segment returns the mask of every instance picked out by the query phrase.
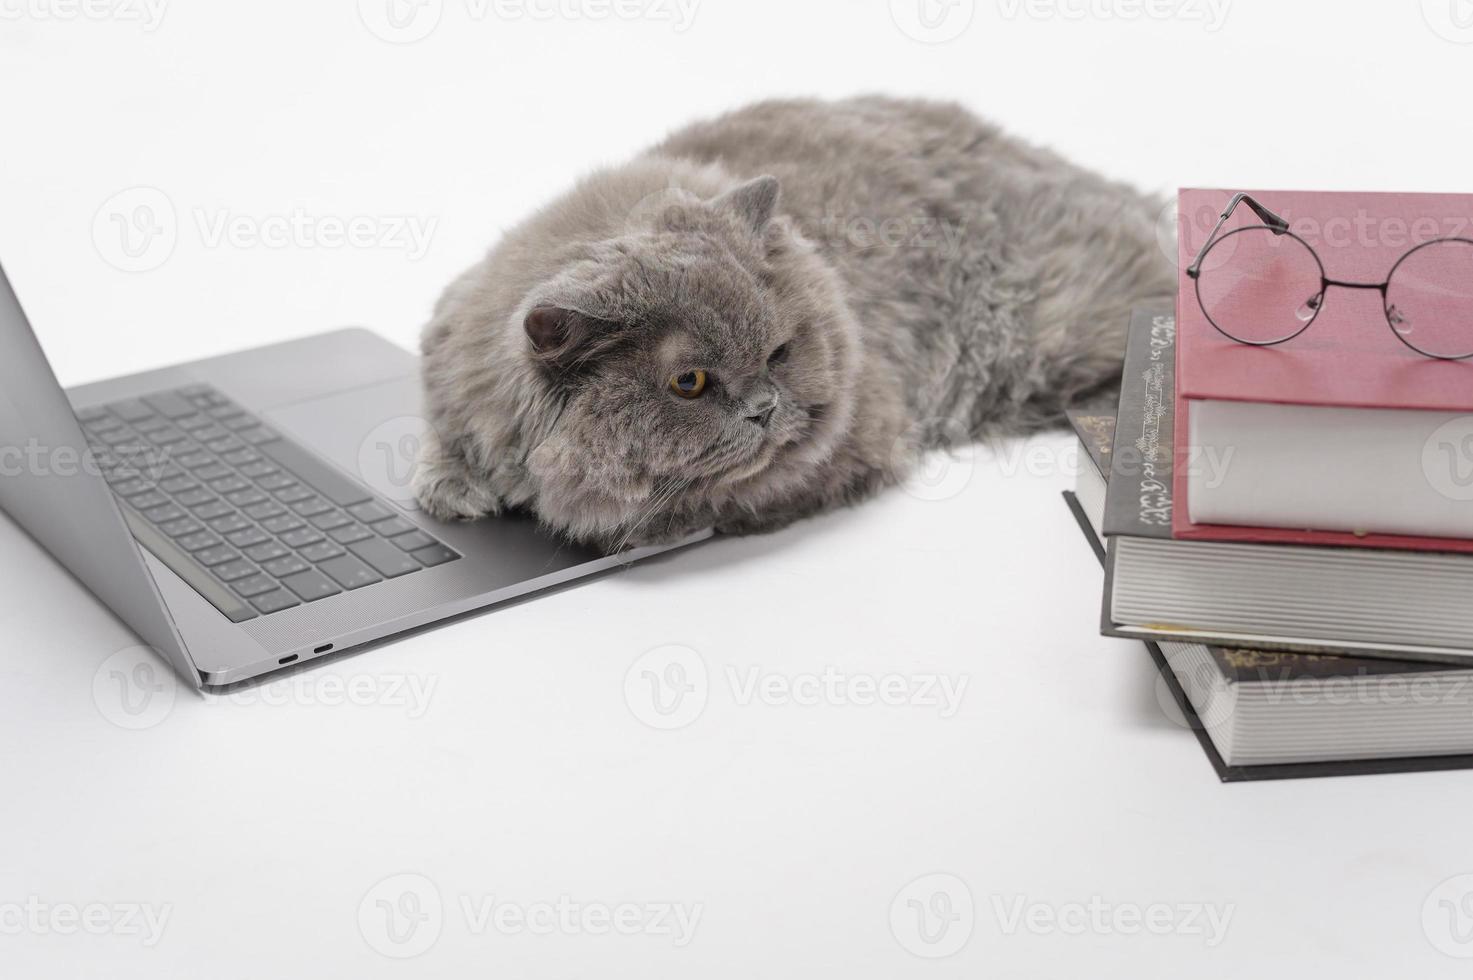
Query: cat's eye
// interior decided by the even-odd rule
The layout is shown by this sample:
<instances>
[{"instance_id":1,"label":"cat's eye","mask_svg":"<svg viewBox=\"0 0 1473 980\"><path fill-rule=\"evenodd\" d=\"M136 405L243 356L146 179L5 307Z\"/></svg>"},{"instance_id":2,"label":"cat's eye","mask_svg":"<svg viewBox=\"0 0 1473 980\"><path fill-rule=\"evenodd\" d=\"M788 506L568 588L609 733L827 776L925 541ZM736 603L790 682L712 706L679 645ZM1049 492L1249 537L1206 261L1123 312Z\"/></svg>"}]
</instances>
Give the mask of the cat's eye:
<instances>
[{"instance_id":1,"label":"cat's eye","mask_svg":"<svg viewBox=\"0 0 1473 980\"><path fill-rule=\"evenodd\" d=\"M679 396L688 399L697 397L702 394L707 385L707 374L702 370L695 370L671 377L669 384L670 389Z\"/></svg>"},{"instance_id":2,"label":"cat's eye","mask_svg":"<svg viewBox=\"0 0 1473 980\"><path fill-rule=\"evenodd\" d=\"M773 351L769 357L768 362L770 366L781 364L787 359L789 352L790 344L784 343Z\"/></svg>"}]
</instances>

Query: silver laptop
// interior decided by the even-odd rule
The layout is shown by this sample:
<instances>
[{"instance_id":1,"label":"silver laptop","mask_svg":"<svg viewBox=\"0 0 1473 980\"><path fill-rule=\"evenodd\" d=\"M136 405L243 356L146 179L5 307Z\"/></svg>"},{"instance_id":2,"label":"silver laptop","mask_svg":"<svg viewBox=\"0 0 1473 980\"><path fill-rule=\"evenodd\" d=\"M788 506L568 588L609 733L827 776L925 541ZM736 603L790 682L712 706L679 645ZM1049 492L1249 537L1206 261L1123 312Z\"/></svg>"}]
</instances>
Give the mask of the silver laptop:
<instances>
[{"instance_id":1,"label":"silver laptop","mask_svg":"<svg viewBox=\"0 0 1473 980\"><path fill-rule=\"evenodd\" d=\"M553 539L530 520L516 517L452 524L437 522L416 509L409 486L410 467L422 424L416 357L369 332L349 329L62 390L4 274L0 269L0 506L196 687L230 684L344 651L637 560L668 548L643 548L609 556Z\"/></svg>"}]
</instances>

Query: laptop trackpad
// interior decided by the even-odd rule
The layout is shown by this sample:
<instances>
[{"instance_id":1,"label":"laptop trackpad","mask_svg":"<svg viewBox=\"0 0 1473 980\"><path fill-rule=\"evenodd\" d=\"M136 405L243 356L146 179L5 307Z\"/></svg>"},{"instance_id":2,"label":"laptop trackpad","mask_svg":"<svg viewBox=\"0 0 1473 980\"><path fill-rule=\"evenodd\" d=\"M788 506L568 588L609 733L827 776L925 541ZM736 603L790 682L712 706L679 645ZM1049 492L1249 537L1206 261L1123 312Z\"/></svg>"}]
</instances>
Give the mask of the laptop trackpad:
<instances>
[{"instance_id":1,"label":"laptop trackpad","mask_svg":"<svg viewBox=\"0 0 1473 980\"><path fill-rule=\"evenodd\" d=\"M418 376L411 375L262 412L264 416L300 442L359 479L380 496L406 510L418 510L412 491L413 468L427 423L420 413L422 394Z\"/></svg>"}]
</instances>

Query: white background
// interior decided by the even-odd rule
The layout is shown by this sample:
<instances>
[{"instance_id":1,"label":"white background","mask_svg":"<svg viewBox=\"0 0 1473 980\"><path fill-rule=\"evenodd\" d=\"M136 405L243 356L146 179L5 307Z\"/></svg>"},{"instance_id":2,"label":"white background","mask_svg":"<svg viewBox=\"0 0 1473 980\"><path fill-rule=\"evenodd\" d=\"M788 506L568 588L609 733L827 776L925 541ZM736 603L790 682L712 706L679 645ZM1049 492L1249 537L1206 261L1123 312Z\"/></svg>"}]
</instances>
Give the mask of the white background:
<instances>
[{"instance_id":1,"label":"white background","mask_svg":"<svg viewBox=\"0 0 1473 980\"><path fill-rule=\"evenodd\" d=\"M1099 572L1058 499L1073 467L1065 435L964 457L912 488L767 538L725 541L332 664L233 699L200 701L127 651L137 641L7 522L0 538L0 974L13 977L508 976L1360 977L1465 975L1468 953L1441 898L1464 899L1473 862L1466 823L1473 792L1464 773L1220 786L1190 735L1163 712L1144 650L1096 636ZM938 29L922 31L914 0L714 0L624 3L635 19L565 0L427 0L398 31L386 27L387 0L250 3L0 0L0 256L66 384L359 323L411 347L439 288L528 210L598 163L618 161L686 120L766 95L889 92L958 98L1017 133L1155 192L1186 185L1467 191L1473 8L1463 0L1285 3L1280 0L926 0ZM476 920L488 897L523 909L561 897L588 909L673 902L702 912L693 936L515 932ZM750 670L788 680L829 670L916 686L937 675L966 685L958 709L741 698ZM643 686L673 643L691 679L707 678L675 730L656 729ZM943 895L961 918L936 946L917 938L909 900ZM157 235L130 258L111 214L150 206ZM1193 931L1177 906L1231 909L1223 941ZM383 929L406 892L427 917L405 945ZM129 904L170 915L156 944L121 918ZM249 237L294 215L310 232L284 247ZM1096 899L1126 916L1076 930L1071 909ZM1154 903L1172 907L1169 936L1129 928ZM358 246L333 245L331 224L358 219L370 237ZM91 906L102 935L66 931L65 909ZM1069 927L1008 926L1018 902ZM405 220L431 231L421 255L393 231ZM63 908L61 923L30 917L25 905ZM212 238L221 220L244 232Z\"/></svg>"}]
</instances>

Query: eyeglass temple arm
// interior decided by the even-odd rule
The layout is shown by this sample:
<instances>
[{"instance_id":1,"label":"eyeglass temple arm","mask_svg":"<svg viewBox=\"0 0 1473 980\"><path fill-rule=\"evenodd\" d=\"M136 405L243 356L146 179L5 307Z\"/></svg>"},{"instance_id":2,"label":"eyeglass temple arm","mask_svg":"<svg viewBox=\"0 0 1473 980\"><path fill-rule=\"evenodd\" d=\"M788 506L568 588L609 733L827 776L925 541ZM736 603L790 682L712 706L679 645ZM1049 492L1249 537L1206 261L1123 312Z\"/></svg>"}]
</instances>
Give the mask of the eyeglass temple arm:
<instances>
[{"instance_id":1,"label":"eyeglass temple arm","mask_svg":"<svg viewBox=\"0 0 1473 980\"><path fill-rule=\"evenodd\" d=\"M1240 204L1246 204L1275 235L1283 235L1289 231L1289 223L1260 204L1248 194L1240 192L1234 195L1227 207L1221 214L1217 223L1186 271L1189 277L1195 279L1199 276L1201 264L1207 252L1216 239L1222 227Z\"/></svg>"}]
</instances>

